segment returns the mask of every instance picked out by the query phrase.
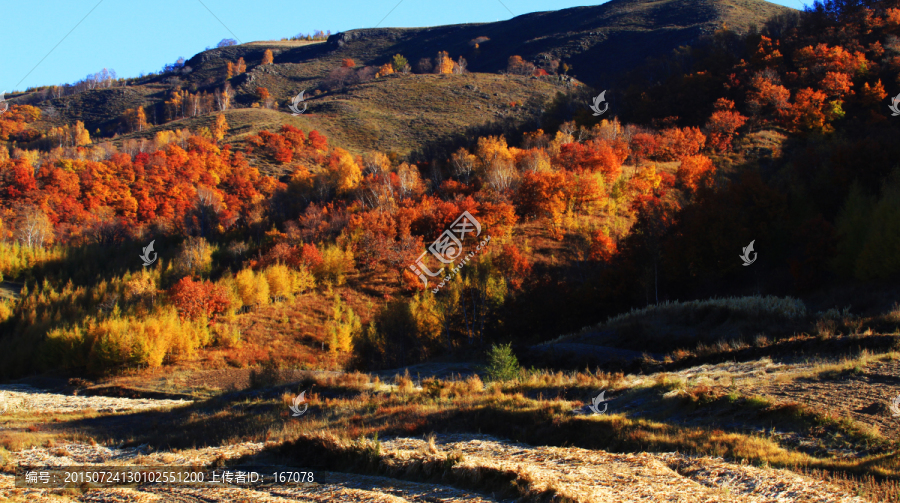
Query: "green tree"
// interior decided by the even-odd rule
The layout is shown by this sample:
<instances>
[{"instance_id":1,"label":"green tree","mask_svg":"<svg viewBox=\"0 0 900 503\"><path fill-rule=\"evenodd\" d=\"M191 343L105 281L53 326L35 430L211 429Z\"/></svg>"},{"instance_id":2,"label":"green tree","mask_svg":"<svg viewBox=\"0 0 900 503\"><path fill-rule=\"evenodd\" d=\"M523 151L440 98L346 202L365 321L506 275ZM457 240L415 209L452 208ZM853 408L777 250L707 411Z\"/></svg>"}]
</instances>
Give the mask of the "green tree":
<instances>
[{"instance_id":1,"label":"green tree","mask_svg":"<svg viewBox=\"0 0 900 503\"><path fill-rule=\"evenodd\" d=\"M408 67L408 61L403 55L397 54L393 57L392 64L393 68L395 72L400 72L404 70L404 68Z\"/></svg>"},{"instance_id":2,"label":"green tree","mask_svg":"<svg viewBox=\"0 0 900 503\"><path fill-rule=\"evenodd\" d=\"M488 365L485 370L489 381L505 381L515 379L519 372L520 367L517 359L513 352L510 344L504 345L493 345L488 352Z\"/></svg>"}]
</instances>

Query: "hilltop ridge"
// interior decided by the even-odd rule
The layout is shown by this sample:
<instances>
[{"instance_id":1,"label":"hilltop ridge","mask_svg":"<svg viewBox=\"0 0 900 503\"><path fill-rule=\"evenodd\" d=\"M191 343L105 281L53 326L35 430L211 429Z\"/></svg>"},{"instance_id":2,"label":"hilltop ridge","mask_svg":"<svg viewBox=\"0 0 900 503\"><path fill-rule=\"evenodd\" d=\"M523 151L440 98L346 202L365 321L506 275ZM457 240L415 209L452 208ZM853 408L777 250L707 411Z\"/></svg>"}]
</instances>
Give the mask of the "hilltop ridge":
<instances>
[{"instance_id":1,"label":"hilltop ridge","mask_svg":"<svg viewBox=\"0 0 900 503\"><path fill-rule=\"evenodd\" d=\"M54 107L60 124L82 120L90 131L100 130L106 138L120 128L122 114L129 108L144 106L152 123L164 129L164 103L174 88L211 93L225 85L226 65L243 57L248 71L227 80L235 91L232 108L245 109L257 102L256 87L265 87L277 102L277 110L284 112L291 98L306 89L311 115L302 118L282 117L288 124L322 130L356 153L386 145L404 154L439 137L465 136L470 129L496 122L514 125L532 121L541 111L540 103L563 89L570 76L592 87L608 88L625 73L652 57L660 56L725 26L741 34L775 16L796 12L788 8L760 0L703 0L688 2L673 0L614 0L598 5L524 14L505 21L416 28L361 28L333 34L325 41L260 41L208 50L191 57L179 71L139 78L125 89L103 89L47 100L38 105ZM352 59L358 67L378 67L389 62L395 54L403 54L413 67L421 58L432 58L444 50L455 60L463 56L475 77L456 79L425 75L374 80L312 97L344 59ZM514 54L540 67L555 61L566 66L565 78L553 75L539 79L501 75ZM366 116L382 121L376 131L363 124ZM196 127L200 116L184 120L178 127ZM275 55L272 65L260 64L267 49ZM242 124L241 132L254 133L257 129L251 124ZM449 101L453 106L434 108Z\"/></svg>"}]
</instances>

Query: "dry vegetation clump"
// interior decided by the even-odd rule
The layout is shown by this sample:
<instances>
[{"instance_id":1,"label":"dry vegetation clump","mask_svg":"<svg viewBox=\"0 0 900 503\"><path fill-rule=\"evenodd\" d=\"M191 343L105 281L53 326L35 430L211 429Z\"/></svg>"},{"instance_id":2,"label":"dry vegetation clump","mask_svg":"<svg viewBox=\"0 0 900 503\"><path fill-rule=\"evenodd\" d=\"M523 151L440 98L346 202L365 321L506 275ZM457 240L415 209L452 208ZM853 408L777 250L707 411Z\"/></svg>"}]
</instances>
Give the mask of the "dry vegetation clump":
<instances>
[{"instance_id":1,"label":"dry vegetation clump","mask_svg":"<svg viewBox=\"0 0 900 503\"><path fill-rule=\"evenodd\" d=\"M435 378L424 379L422 383L424 392L432 398L446 399L480 395L485 389L484 383L477 374L472 374L464 380L443 380Z\"/></svg>"},{"instance_id":2,"label":"dry vegetation clump","mask_svg":"<svg viewBox=\"0 0 900 503\"><path fill-rule=\"evenodd\" d=\"M569 372L541 370L535 370L523 372L521 377L515 382L503 383L502 390L507 391L524 391L532 394L541 393L546 396L561 396L566 390L572 394L582 393L588 391L620 389L624 384L624 374L620 372L610 373L603 372L598 369L593 372L586 368L583 372L573 371Z\"/></svg>"},{"instance_id":3,"label":"dry vegetation clump","mask_svg":"<svg viewBox=\"0 0 900 503\"><path fill-rule=\"evenodd\" d=\"M397 374L394 377L394 383L398 390L402 394L407 394L411 393L415 391L416 387L414 382L410 376L408 369L403 375Z\"/></svg>"},{"instance_id":4,"label":"dry vegetation clump","mask_svg":"<svg viewBox=\"0 0 900 503\"><path fill-rule=\"evenodd\" d=\"M324 388L346 391L354 391L359 392L374 389L379 389L382 384L379 377L357 371L349 373L340 373L323 376L309 377L303 381L304 385L314 384Z\"/></svg>"},{"instance_id":5,"label":"dry vegetation clump","mask_svg":"<svg viewBox=\"0 0 900 503\"><path fill-rule=\"evenodd\" d=\"M285 378L281 363L274 359L270 358L263 363L260 368L251 370L250 375L250 384L251 388L261 388L274 386L283 383Z\"/></svg>"},{"instance_id":6,"label":"dry vegetation clump","mask_svg":"<svg viewBox=\"0 0 900 503\"><path fill-rule=\"evenodd\" d=\"M894 332L900 331L900 312L900 303L895 303L892 307L890 311L886 313L882 316L882 320L887 323L895 325Z\"/></svg>"},{"instance_id":7,"label":"dry vegetation clump","mask_svg":"<svg viewBox=\"0 0 900 503\"><path fill-rule=\"evenodd\" d=\"M301 436L280 446L278 452L304 466L371 474L381 474L400 479L420 481L448 482L456 486L486 491L502 496L517 497L519 501L578 501L563 497L553 487L545 487L525 469L498 468L484 465L467 463L465 455L458 450L442 451L435 444L435 437L431 436L424 442L412 449L399 449L386 453L376 435L373 439L361 438L355 440L341 437L329 432Z\"/></svg>"}]
</instances>

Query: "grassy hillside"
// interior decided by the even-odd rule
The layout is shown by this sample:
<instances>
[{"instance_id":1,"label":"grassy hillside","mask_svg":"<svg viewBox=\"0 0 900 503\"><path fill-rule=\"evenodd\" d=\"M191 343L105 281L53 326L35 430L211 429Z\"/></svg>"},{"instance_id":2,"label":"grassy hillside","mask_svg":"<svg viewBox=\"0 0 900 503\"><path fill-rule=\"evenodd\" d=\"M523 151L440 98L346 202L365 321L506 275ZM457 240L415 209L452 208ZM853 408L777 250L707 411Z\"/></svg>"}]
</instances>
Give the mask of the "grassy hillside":
<instances>
[{"instance_id":1,"label":"grassy hillside","mask_svg":"<svg viewBox=\"0 0 900 503\"><path fill-rule=\"evenodd\" d=\"M225 112L230 128L226 141L237 142L263 129L276 130L283 124L289 124L304 130L318 130L338 144L354 153L378 149L405 154L429 144L467 133L471 129L493 122L520 123L533 120L541 113L536 103L564 88L545 77L541 79L490 74L440 75L395 74L358 85L346 93L329 93L306 100L309 109L303 115L294 116L282 105L279 110L256 108L238 108ZM209 127L214 121L213 115L181 119L152 127L142 132L123 135L120 139L140 137L151 138L158 130ZM275 94L286 96L292 93L296 94L294 81L276 73L267 73L257 81ZM285 98L279 102L289 104L289 99Z\"/></svg>"},{"instance_id":2,"label":"grassy hillside","mask_svg":"<svg viewBox=\"0 0 900 503\"><path fill-rule=\"evenodd\" d=\"M83 121L92 135L99 129L105 138L122 131L121 122L126 109L144 106L150 123L160 125L166 120L163 104L173 89L212 93L225 84L226 64L244 58L248 71L229 80L236 93L231 107L244 110L257 101L256 87L265 87L277 102L277 110L286 112L291 98L306 89L311 117L295 119L281 114L276 121L320 129L355 153L378 147L404 154L438 139L465 133L467 129L498 120L521 125L540 112L540 102L550 97L567 82L554 75L537 79L502 76L510 56L519 55L537 66L554 59L570 67L568 75L597 88L611 87L621 75L653 56L665 54L725 25L740 34L790 9L759 0L705 0L686 2L671 0L615 0L600 5L526 14L504 22L416 28L357 29L332 35L327 41L260 41L205 51L187 60L184 70L134 79L126 87L95 90L40 102L39 106L52 112L44 117L53 126ZM439 51L447 51L454 60L464 56L475 76L397 75L351 87L350 92L330 92L314 97L312 93L345 58L353 59L357 67L385 65L396 54L403 54L413 66L422 58L434 58ZM264 118L256 127L255 119L271 115L256 114L250 130L242 128L240 133L253 133L272 124ZM261 65L265 50L272 50L275 64ZM480 36L489 38L476 48L472 41Z\"/></svg>"}]
</instances>

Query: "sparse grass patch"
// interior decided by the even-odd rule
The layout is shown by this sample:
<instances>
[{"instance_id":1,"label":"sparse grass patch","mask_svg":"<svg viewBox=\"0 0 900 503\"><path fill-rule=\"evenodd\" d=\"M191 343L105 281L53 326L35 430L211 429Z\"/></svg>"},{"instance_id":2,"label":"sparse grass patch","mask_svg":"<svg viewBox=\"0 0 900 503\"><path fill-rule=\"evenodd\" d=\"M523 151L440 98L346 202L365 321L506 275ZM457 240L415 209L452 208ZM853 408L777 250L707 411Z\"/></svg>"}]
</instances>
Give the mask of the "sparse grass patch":
<instances>
[{"instance_id":1,"label":"sparse grass patch","mask_svg":"<svg viewBox=\"0 0 900 503\"><path fill-rule=\"evenodd\" d=\"M683 390L686 386L686 382L683 378L664 373L656 375L655 380L655 386L667 391Z\"/></svg>"},{"instance_id":2,"label":"sparse grass patch","mask_svg":"<svg viewBox=\"0 0 900 503\"><path fill-rule=\"evenodd\" d=\"M758 409L764 409L769 407L773 404L769 399L759 396L751 396L746 399L746 405L753 408Z\"/></svg>"},{"instance_id":3,"label":"sparse grass patch","mask_svg":"<svg viewBox=\"0 0 900 503\"><path fill-rule=\"evenodd\" d=\"M396 374L394 378L394 382L397 387L398 391L402 394L407 394L412 393L415 389L415 385L410 375L408 370L402 375Z\"/></svg>"}]
</instances>

